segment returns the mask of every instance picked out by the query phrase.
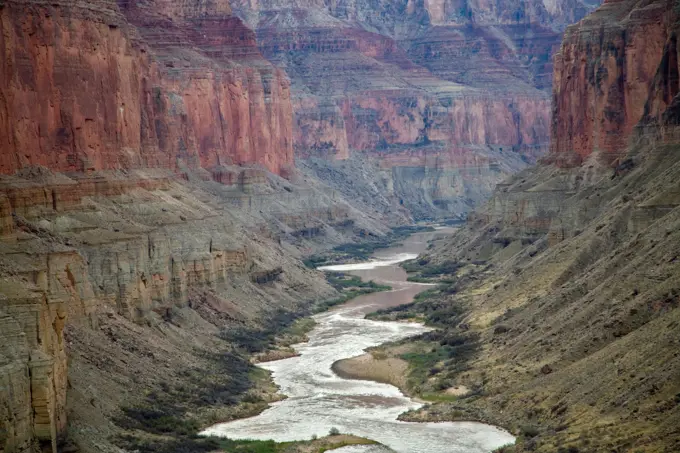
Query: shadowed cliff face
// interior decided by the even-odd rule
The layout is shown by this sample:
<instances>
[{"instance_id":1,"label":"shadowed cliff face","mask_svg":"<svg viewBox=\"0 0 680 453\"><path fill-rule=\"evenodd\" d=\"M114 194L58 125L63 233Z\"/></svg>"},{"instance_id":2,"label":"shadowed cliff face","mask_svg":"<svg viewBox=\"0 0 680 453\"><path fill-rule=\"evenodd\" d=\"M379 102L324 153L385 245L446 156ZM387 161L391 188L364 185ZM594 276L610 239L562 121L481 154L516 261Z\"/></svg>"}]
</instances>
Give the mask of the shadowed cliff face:
<instances>
[{"instance_id":1,"label":"shadowed cliff face","mask_svg":"<svg viewBox=\"0 0 680 453\"><path fill-rule=\"evenodd\" d=\"M201 167L209 169L221 165L257 163L276 173L281 173L292 164L292 126L289 84L284 74L263 59L256 48L254 35L237 17L232 16L227 2L200 1L190 2L118 2L104 0L100 2L31 2L7 1L1 11L1 65L0 130L6 142L0 161L0 173L12 173L23 166L40 164L57 171L83 171L108 169Z\"/></svg>"},{"instance_id":2,"label":"shadowed cliff face","mask_svg":"<svg viewBox=\"0 0 680 453\"><path fill-rule=\"evenodd\" d=\"M549 134L549 89L551 85L552 56L565 25L584 16L594 5L575 2L478 2L374 0L366 2L288 1L234 1L231 7L257 32L258 46L267 58L284 68L290 76L295 117L294 146L298 156L345 160L352 152L361 152L365 159L375 159L382 168L391 169L394 187L418 187L417 191L398 191L393 195L418 217L456 216L481 202L489 193L488 188L547 151ZM411 177L436 168L437 178Z\"/></svg>"}]
</instances>

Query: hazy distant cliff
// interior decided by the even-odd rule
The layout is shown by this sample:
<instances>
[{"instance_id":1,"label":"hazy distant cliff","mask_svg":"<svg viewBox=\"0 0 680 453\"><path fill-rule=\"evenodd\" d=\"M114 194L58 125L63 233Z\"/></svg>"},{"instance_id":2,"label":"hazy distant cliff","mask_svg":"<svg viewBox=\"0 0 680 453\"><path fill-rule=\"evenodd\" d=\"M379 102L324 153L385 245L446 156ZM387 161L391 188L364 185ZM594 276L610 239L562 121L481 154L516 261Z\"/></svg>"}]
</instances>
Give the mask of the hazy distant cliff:
<instances>
[{"instance_id":1,"label":"hazy distant cliff","mask_svg":"<svg viewBox=\"0 0 680 453\"><path fill-rule=\"evenodd\" d=\"M232 7L257 33L258 46L266 57L285 68L290 77L295 118L294 141L297 156L344 159L353 153L376 160L393 183L394 195L418 216L456 216L485 199L495 184L548 151L552 57L565 26L586 15L597 3L567 2L474 2L379 0L364 2L340 1L234 1Z\"/></svg>"}]
</instances>

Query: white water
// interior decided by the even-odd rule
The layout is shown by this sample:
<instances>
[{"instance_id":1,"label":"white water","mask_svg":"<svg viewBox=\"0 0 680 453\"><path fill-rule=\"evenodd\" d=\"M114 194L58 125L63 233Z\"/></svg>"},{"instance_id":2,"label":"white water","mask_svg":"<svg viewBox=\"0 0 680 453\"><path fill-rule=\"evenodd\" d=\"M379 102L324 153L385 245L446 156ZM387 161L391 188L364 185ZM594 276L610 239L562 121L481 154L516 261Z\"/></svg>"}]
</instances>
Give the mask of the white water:
<instances>
[{"instance_id":1,"label":"white water","mask_svg":"<svg viewBox=\"0 0 680 453\"><path fill-rule=\"evenodd\" d=\"M380 253L381 257L368 263L327 267L326 270L360 270L356 274L365 279L372 278L378 281L388 281L395 287L393 291L362 296L337 309L314 316L318 325L309 336L310 342L294 346L300 356L259 365L272 371L274 380L289 398L273 405L258 416L216 425L206 430L201 434L223 436L235 439L251 439L283 441L304 440L327 434L332 426L343 432L369 438L388 446L397 452L410 453L482 453L514 441L513 436L503 430L484 424L471 422L439 423L411 423L397 421L397 416L404 411L422 406L404 395L394 386L369 381L341 379L330 370L335 361L360 355L366 348L415 335L428 330L421 325L392 322L380 322L363 319L365 314L380 307L409 302L423 286L405 282L405 273L395 264L417 256L412 252L423 250L428 236L416 234L404 247L385 250ZM336 452L341 453L377 453L385 450L377 446L345 447Z\"/></svg>"},{"instance_id":2,"label":"white water","mask_svg":"<svg viewBox=\"0 0 680 453\"><path fill-rule=\"evenodd\" d=\"M381 267L390 266L412 259L416 258L419 254L411 253L400 253L381 259L377 259L366 262L360 263L337 265L332 265L319 267L318 269L323 271L344 272L360 270L372 270Z\"/></svg>"}]
</instances>

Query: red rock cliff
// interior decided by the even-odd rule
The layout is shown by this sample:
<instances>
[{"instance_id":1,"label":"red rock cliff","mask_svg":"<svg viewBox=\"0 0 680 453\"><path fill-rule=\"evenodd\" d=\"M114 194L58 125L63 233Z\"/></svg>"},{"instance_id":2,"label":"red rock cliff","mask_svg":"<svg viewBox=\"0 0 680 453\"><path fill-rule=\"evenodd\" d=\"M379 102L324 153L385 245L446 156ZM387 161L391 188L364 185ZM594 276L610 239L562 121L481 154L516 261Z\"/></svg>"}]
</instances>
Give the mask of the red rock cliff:
<instances>
[{"instance_id":1,"label":"red rock cliff","mask_svg":"<svg viewBox=\"0 0 680 453\"><path fill-rule=\"evenodd\" d=\"M567 29L561 49L555 58L555 68L550 159L569 165L578 164L595 154L608 162L615 162L626 150L636 125L642 120L660 119L679 90L678 46L676 33L678 17L677 9L672 1L653 2L626 0L606 3L590 16Z\"/></svg>"},{"instance_id":2,"label":"red rock cliff","mask_svg":"<svg viewBox=\"0 0 680 453\"><path fill-rule=\"evenodd\" d=\"M381 0L324 2L316 0L233 0L232 8L257 31L258 44L264 56L285 68L291 78L295 119L295 150L302 157L326 157L344 160L355 152L394 169L395 187L417 186L423 190L418 197L435 206L426 215L459 215L467 209L452 200L464 200L468 208L485 198L490 187L548 150L550 114L551 55L557 49L562 29L594 7L587 2L561 0L553 2L531 1L466 2ZM444 172L424 183L405 176L427 173L433 164ZM413 211L413 198L398 192L399 202ZM475 163L463 167L455 162ZM449 204L452 209L438 209Z\"/></svg>"},{"instance_id":3,"label":"red rock cliff","mask_svg":"<svg viewBox=\"0 0 680 453\"><path fill-rule=\"evenodd\" d=\"M270 65L258 53L253 32L232 14L227 1L156 2L116 2L104 0L97 2L56 1L48 3L34 1L6 1L0 8L0 135L3 139L0 172L11 173L24 166L40 164L57 171L76 171L157 167L173 169L182 166L209 168L229 164L259 163L278 174L293 163L291 106L288 81L283 72Z\"/></svg>"}]
</instances>

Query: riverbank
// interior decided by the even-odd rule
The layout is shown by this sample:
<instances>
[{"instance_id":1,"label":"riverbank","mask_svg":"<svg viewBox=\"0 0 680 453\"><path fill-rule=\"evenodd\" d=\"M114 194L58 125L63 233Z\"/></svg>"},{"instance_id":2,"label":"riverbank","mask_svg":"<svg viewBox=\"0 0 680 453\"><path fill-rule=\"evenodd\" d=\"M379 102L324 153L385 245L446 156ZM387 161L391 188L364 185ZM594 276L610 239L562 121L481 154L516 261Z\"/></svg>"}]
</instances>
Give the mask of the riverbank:
<instances>
[{"instance_id":1,"label":"riverbank","mask_svg":"<svg viewBox=\"0 0 680 453\"><path fill-rule=\"evenodd\" d=\"M304 441L283 442L248 440L233 440L221 438L210 438L205 441L213 443L220 449L225 452L254 453L321 453L336 450L350 446L357 446L380 445L379 443L372 440L347 434L334 433L327 436L315 439ZM384 450L388 452L391 450Z\"/></svg>"},{"instance_id":2,"label":"riverbank","mask_svg":"<svg viewBox=\"0 0 680 453\"><path fill-rule=\"evenodd\" d=\"M235 438L273 439L283 441L307 438L331 426L338 426L342 431L377 440L401 452L450 452L452 445L470 452L487 452L513 440L508 433L488 425L468 423L442 425L429 423L405 424L397 422L399 413L419 407L420 402L406 396L398 388L407 388L408 383L403 381L408 361L400 356L419 355L419 350L403 349L389 357L376 357L375 353L385 342L392 346L404 338L427 333L427 329L416 323L378 322L364 319L365 315L373 310L412 302L413 296L429 288L420 284L406 281L406 273L397 265L398 261L426 249L431 233L414 235L402 245L379 252L367 262L342 266L344 281L375 280L378 285L388 282L393 290L355 297L333 310L315 315L316 325L308 335L309 342L295 346L299 356L261 364L266 369L272 371L276 382L291 397L253 418L215 425L202 433ZM366 349L374 354L361 356L361 369L373 369L372 379L383 383L344 379L337 359L350 359L347 364L354 365L351 358L362 354ZM346 377L357 370L347 369Z\"/></svg>"},{"instance_id":3,"label":"riverbank","mask_svg":"<svg viewBox=\"0 0 680 453\"><path fill-rule=\"evenodd\" d=\"M379 346L364 354L356 357L340 360L334 363L331 369L340 377L347 379L369 380L393 385L401 390L406 395L419 402L428 403L432 402L453 401L470 393L470 389L460 384L454 384L440 392L424 392L415 391L408 379L414 370L410 362L402 358L403 355L420 354L413 345L401 344L394 346ZM404 415L401 419L407 421L442 421L439 419L432 419L422 418L418 420L407 420Z\"/></svg>"},{"instance_id":4,"label":"riverbank","mask_svg":"<svg viewBox=\"0 0 680 453\"><path fill-rule=\"evenodd\" d=\"M153 440L143 441L136 441L134 445L135 451L144 452L164 452L183 453L190 451L213 452L266 453L322 453L339 449L350 446L362 446L381 445L377 442L362 437L338 433L332 433L326 436L303 441L281 442L262 440L235 440L218 437L206 437L174 441L169 448L162 450L156 449L157 445ZM385 448L380 450L388 453L393 451Z\"/></svg>"},{"instance_id":5,"label":"riverbank","mask_svg":"<svg viewBox=\"0 0 680 453\"><path fill-rule=\"evenodd\" d=\"M344 244L337 246L330 250L313 255L305 259L304 262L309 268L316 268L333 265L355 263L366 261L372 258L375 252L392 247L400 241L403 240L416 233L429 232L435 232L435 227L431 225L418 224L416 225L405 225L392 228L391 232L383 237L366 236L365 240L355 243Z\"/></svg>"},{"instance_id":6,"label":"riverbank","mask_svg":"<svg viewBox=\"0 0 680 453\"><path fill-rule=\"evenodd\" d=\"M381 285L371 281L366 282L354 276L334 273L325 275L327 284L336 291L333 296L298 305L294 310L276 312L263 322L256 325L233 325L216 332L213 326L208 332L216 336L214 348L222 351L201 365L202 371L191 381L178 380L157 390L150 389L143 400L137 399L134 405L122 405L113 421L121 431L115 434L117 444L123 448L145 452L171 452L198 453L206 451L206 440L195 437L201 430L217 423L254 417L270 407L271 403L281 401L286 398L272 379L271 372L254 365L299 355L291 345L307 342L309 333L317 325L310 315L322 312L359 296L392 289L389 285ZM193 309L199 309L201 316L213 315L215 300L211 297L205 297L206 307L196 304ZM177 323L183 317L196 317L189 309L186 314L175 314ZM187 370L188 375L194 376L194 371Z\"/></svg>"},{"instance_id":7,"label":"riverbank","mask_svg":"<svg viewBox=\"0 0 680 453\"><path fill-rule=\"evenodd\" d=\"M376 358L372 353L367 353L360 356L348 359L339 360L332 365L331 369L337 375L345 379L361 379L390 384L398 388L406 394L406 380L408 368L408 363L400 358L392 357L381 359Z\"/></svg>"},{"instance_id":8,"label":"riverbank","mask_svg":"<svg viewBox=\"0 0 680 453\"><path fill-rule=\"evenodd\" d=\"M274 338L269 347L265 350L254 355L251 360L254 363L263 363L297 356L298 354L293 347L294 344L306 343L309 339L307 335L316 326L316 322L310 316L314 314L324 312L360 296L392 289L390 285L378 284L371 280L366 282L355 276L333 272L326 272L326 281L338 292L337 296L315 303L309 310L310 314L297 319Z\"/></svg>"}]
</instances>

